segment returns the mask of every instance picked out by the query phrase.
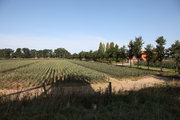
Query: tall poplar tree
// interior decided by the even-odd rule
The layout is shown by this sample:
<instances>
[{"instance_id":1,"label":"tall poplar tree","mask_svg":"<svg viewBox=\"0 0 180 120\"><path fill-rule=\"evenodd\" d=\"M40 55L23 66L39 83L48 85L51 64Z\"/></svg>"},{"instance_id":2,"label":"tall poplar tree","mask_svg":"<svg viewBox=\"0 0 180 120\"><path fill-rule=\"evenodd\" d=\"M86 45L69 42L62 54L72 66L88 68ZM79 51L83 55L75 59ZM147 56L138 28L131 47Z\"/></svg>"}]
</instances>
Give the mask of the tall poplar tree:
<instances>
[{"instance_id":1,"label":"tall poplar tree","mask_svg":"<svg viewBox=\"0 0 180 120\"><path fill-rule=\"evenodd\" d=\"M176 40L174 44L173 43L169 49L170 50L170 54L174 59L175 57L176 67L176 72L178 72L178 69L180 61L180 44L179 40Z\"/></svg>"},{"instance_id":2,"label":"tall poplar tree","mask_svg":"<svg viewBox=\"0 0 180 120\"><path fill-rule=\"evenodd\" d=\"M119 58L119 50L118 52L119 46L116 44L114 48L113 55L113 59L115 59L116 61L116 66L117 64L117 59Z\"/></svg>"},{"instance_id":3,"label":"tall poplar tree","mask_svg":"<svg viewBox=\"0 0 180 120\"><path fill-rule=\"evenodd\" d=\"M128 47L129 47L128 53L127 56L130 60L130 68L131 66L131 59L133 58L134 54L134 43L132 39L129 43Z\"/></svg>"},{"instance_id":4,"label":"tall poplar tree","mask_svg":"<svg viewBox=\"0 0 180 120\"><path fill-rule=\"evenodd\" d=\"M149 68L149 63L153 58L155 49L154 51L154 49L152 45L151 44L147 44L149 45L146 45L144 54L146 55L146 59L148 66L148 70Z\"/></svg>"},{"instance_id":5,"label":"tall poplar tree","mask_svg":"<svg viewBox=\"0 0 180 120\"><path fill-rule=\"evenodd\" d=\"M142 46L144 43L141 36L137 38L135 38L134 45L134 54L138 60L138 64L137 65L139 69L139 60L142 56L142 51L141 53Z\"/></svg>"},{"instance_id":6,"label":"tall poplar tree","mask_svg":"<svg viewBox=\"0 0 180 120\"><path fill-rule=\"evenodd\" d=\"M157 45L156 45L157 59L160 63L161 73L162 71L162 61L164 58L165 54L164 50L165 52L165 47L164 46L166 43L166 39L163 38L163 36L159 37L158 37L156 41Z\"/></svg>"},{"instance_id":7,"label":"tall poplar tree","mask_svg":"<svg viewBox=\"0 0 180 120\"><path fill-rule=\"evenodd\" d=\"M119 50L120 57L122 60L122 66L123 64L123 60L127 58L126 50L127 51L125 44L124 46L123 44L123 48L122 46Z\"/></svg>"}]
</instances>

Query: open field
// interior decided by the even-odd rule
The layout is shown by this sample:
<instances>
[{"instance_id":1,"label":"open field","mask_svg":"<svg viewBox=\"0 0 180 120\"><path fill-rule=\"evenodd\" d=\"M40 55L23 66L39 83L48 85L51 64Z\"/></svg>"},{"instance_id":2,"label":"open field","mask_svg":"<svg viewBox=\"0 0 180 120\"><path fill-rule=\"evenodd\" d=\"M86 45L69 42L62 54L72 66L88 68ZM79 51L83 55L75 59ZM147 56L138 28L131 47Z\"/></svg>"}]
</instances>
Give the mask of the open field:
<instances>
[{"instance_id":1,"label":"open field","mask_svg":"<svg viewBox=\"0 0 180 120\"><path fill-rule=\"evenodd\" d=\"M17 89L17 88L21 89L30 87L34 87L42 85L43 83L48 84L57 82L66 83L89 83L96 82L107 81L107 75L103 73L90 69L71 63L65 60L37 60L39 61L34 60L33 62L31 61L23 61L22 64L19 62L14 61L8 62L5 61L0 63L0 66L6 66L5 69L1 69L0 78L1 83L0 84L0 89L5 89L3 88L10 89ZM13 67L9 67L12 63Z\"/></svg>"},{"instance_id":2,"label":"open field","mask_svg":"<svg viewBox=\"0 0 180 120\"><path fill-rule=\"evenodd\" d=\"M89 68L99 71L103 72L104 73L111 75L111 76L120 78L127 77L135 77L147 75L151 75L155 73L154 72L149 70L144 70L131 68L123 67L118 67L113 65L109 65L105 63L101 63L85 62L80 61L72 60L70 62L83 66Z\"/></svg>"},{"instance_id":3,"label":"open field","mask_svg":"<svg viewBox=\"0 0 180 120\"><path fill-rule=\"evenodd\" d=\"M64 120L69 119L80 120L102 119L106 120L115 119L132 119L136 120L143 119L179 119L180 105L179 88L175 87L180 83L178 74L173 81L172 77L162 77L171 74L164 72L162 73L156 74L157 71L147 70L117 66L105 64L70 60L28 60L16 61L10 60L8 61L0 61L1 70L0 75L1 88L0 93L0 115L0 119L44 119L60 119ZM34 90L34 87L43 85L41 83L46 83L47 97L44 93L44 89L41 87ZM110 97L108 90L109 81L112 85L112 94ZM94 104L97 106L96 110L91 109ZM162 74L161 77L157 75Z\"/></svg>"}]
</instances>

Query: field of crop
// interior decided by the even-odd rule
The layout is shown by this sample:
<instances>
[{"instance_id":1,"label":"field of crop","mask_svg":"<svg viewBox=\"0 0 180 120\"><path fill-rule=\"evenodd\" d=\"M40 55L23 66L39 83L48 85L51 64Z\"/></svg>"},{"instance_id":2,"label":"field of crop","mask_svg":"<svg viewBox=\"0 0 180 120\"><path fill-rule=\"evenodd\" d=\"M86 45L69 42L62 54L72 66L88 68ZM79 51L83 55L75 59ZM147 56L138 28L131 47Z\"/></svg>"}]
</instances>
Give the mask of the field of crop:
<instances>
[{"instance_id":1,"label":"field of crop","mask_svg":"<svg viewBox=\"0 0 180 120\"><path fill-rule=\"evenodd\" d=\"M8 89L21 88L33 87L42 85L42 83L48 84L56 82L67 83L84 83L101 82L101 81L105 82L107 79L107 75L103 73L77 65L72 63L65 60L27 60L15 61L11 60L7 61L4 60L0 62L1 71L0 74L0 89L4 89L4 88Z\"/></svg>"},{"instance_id":2,"label":"field of crop","mask_svg":"<svg viewBox=\"0 0 180 120\"><path fill-rule=\"evenodd\" d=\"M99 71L100 71L107 74L112 75L119 78L127 77L131 76L132 77L142 76L143 75L154 74L154 72L153 71L138 69L134 68L120 67L112 65L110 65L103 63L86 62L79 61L73 60L72 60L70 62L83 66L89 68Z\"/></svg>"},{"instance_id":3,"label":"field of crop","mask_svg":"<svg viewBox=\"0 0 180 120\"><path fill-rule=\"evenodd\" d=\"M162 67L165 68L172 69L176 69L176 63L173 61L162 61ZM160 67L160 62L156 61L154 64L154 62L150 62L149 65L151 67ZM140 61L139 64L140 65L144 66L148 66L146 61ZM137 63L134 64L137 65Z\"/></svg>"},{"instance_id":4,"label":"field of crop","mask_svg":"<svg viewBox=\"0 0 180 120\"><path fill-rule=\"evenodd\" d=\"M108 90L104 91L100 88L97 92L91 85L90 88L94 90L94 94L90 94L90 92L83 94L85 90L78 86L75 89L79 88L82 90L78 92L72 90L72 94L66 93L62 86L68 89L78 84L83 85L87 83L94 83L102 82L98 84L92 84L95 85L103 84L110 78L110 82L116 87L121 85L123 88L123 83L130 87L136 83L140 86L141 80L135 81L126 81L128 80L120 81L113 77L124 78L122 77L141 76L155 73L153 71L134 68L123 67L99 63L86 62L74 60L4 60L0 60L0 89L17 89L17 87L22 88L30 88L43 85L42 83L48 84L56 82L63 84L47 85L45 90L37 92L33 90L23 90L25 94L21 97L21 93L17 92L7 95L0 93L0 115L0 119L44 119L72 119L76 120L101 119L107 120L114 119L132 119L136 120L143 119L167 119L178 120L180 117L179 87L174 87L174 79L173 81L173 85L169 84L163 85L157 85L149 87L144 87L139 90L135 90L135 85L133 90L124 91L120 89L117 91L112 91L112 95ZM96 111L91 107L96 104ZM166 81L166 79L161 77L160 81ZM44 94L47 89L48 95ZM149 76L145 81L149 80ZM2 90L5 91L12 91L10 90ZM35 95L32 96L33 91ZM113 83L112 79L115 79ZM158 79L157 76L154 78Z\"/></svg>"}]
</instances>

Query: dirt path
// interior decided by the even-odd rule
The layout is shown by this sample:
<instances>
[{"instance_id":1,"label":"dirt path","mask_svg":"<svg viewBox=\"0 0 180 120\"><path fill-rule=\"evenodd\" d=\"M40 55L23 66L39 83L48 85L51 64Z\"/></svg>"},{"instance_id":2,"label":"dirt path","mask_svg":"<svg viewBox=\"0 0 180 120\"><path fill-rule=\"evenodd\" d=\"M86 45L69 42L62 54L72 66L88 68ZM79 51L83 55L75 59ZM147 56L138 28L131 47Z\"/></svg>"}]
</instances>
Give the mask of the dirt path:
<instances>
[{"instance_id":1,"label":"dirt path","mask_svg":"<svg viewBox=\"0 0 180 120\"><path fill-rule=\"evenodd\" d=\"M172 80L166 77L160 77L154 76L156 77L145 77L140 79L136 81L133 81L129 79L121 80L121 81L117 79L113 78L110 78L109 82L111 82L112 88L113 91L117 91L122 90L120 91L131 90L138 90L145 87L149 87L154 85L155 83L158 84L160 84ZM109 84L108 81L107 83L103 83L91 84L87 86L74 87L72 86L65 86L67 87L62 86L60 87L47 85L46 88L48 94L57 93L61 93L58 91L62 90L61 91L63 90L63 93L70 93L75 91L77 92L79 91L85 93L89 92L94 93L92 92L99 91L104 92L107 88ZM5 90L0 90L0 94L10 96L8 97L14 96L18 94L20 96L18 97L23 97L25 95L36 96L43 95L44 93L44 89L42 88L37 88L39 89L22 90L16 91L18 90L9 90L3 89Z\"/></svg>"},{"instance_id":2,"label":"dirt path","mask_svg":"<svg viewBox=\"0 0 180 120\"><path fill-rule=\"evenodd\" d=\"M119 90L123 91L128 90L126 91L133 90L138 90L142 88L147 87L154 86L154 84L159 84L167 82L171 80L172 79L170 79L166 77L145 77L143 78L142 78L136 81L133 81L130 79L121 80L121 81L117 79L113 78L110 78L110 81L112 86L112 90L115 91L119 91ZM104 90L107 86L108 88L109 83L104 83L102 84L93 84L91 85L94 90L99 90L101 86L101 90L103 88Z\"/></svg>"},{"instance_id":3,"label":"dirt path","mask_svg":"<svg viewBox=\"0 0 180 120\"><path fill-rule=\"evenodd\" d=\"M129 79L121 81L117 80L118 79L111 78L111 83L112 81L111 85L112 83L112 88L117 91L120 90L124 90L122 91L127 90L138 90L142 88L147 87L154 86L154 84L160 84L171 80L171 79L164 77L144 77L146 78L142 78L136 81L133 81Z\"/></svg>"}]
</instances>

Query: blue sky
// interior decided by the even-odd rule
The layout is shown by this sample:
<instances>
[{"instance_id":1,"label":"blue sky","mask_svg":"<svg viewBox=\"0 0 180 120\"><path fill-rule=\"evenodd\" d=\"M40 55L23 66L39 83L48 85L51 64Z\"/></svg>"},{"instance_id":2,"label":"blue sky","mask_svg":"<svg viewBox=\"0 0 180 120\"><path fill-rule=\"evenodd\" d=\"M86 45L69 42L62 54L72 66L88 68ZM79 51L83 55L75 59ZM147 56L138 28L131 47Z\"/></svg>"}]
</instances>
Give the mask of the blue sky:
<instances>
[{"instance_id":1,"label":"blue sky","mask_svg":"<svg viewBox=\"0 0 180 120\"><path fill-rule=\"evenodd\" d=\"M155 48L156 44L155 41L159 36L163 36L167 41L165 48L172 46L171 45L176 40L180 40L180 0L0 0L0 49L7 48L11 48L13 49L27 47L30 49L48 49L65 48L71 53L78 53L81 51L97 50L100 42L106 43L111 42L117 43L121 47L128 44L131 39L133 40L137 37L142 36L144 43L143 49L148 44L152 44Z\"/></svg>"}]
</instances>

